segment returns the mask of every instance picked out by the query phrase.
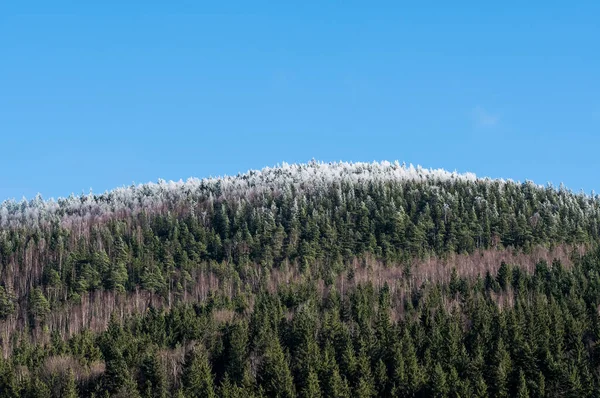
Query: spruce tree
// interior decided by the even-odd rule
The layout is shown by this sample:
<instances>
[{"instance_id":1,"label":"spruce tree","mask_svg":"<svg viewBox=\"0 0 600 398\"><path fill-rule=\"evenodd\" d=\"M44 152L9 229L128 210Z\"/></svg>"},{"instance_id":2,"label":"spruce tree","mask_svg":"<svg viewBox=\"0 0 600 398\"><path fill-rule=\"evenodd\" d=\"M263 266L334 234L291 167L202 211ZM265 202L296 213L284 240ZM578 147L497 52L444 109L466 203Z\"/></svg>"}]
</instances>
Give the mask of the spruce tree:
<instances>
[{"instance_id":1,"label":"spruce tree","mask_svg":"<svg viewBox=\"0 0 600 398\"><path fill-rule=\"evenodd\" d=\"M509 380L511 369L511 360L509 354L506 349L502 337L498 341L493 354L493 361L491 365L491 373L490 377L491 383L491 390L494 396L499 397L509 397Z\"/></svg>"},{"instance_id":2,"label":"spruce tree","mask_svg":"<svg viewBox=\"0 0 600 398\"><path fill-rule=\"evenodd\" d=\"M216 397L214 385L214 380L207 354L205 348L197 345L188 351L185 358L182 376L182 383L186 397L195 398L212 398Z\"/></svg>"},{"instance_id":3,"label":"spruce tree","mask_svg":"<svg viewBox=\"0 0 600 398\"><path fill-rule=\"evenodd\" d=\"M67 375L67 378L61 392L61 397L66 398L76 398L79 396L75 379L73 371L73 369L70 369Z\"/></svg>"},{"instance_id":4,"label":"spruce tree","mask_svg":"<svg viewBox=\"0 0 600 398\"><path fill-rule=\"evenodd\" d=\"M270 397L283 398L290 398L295 396L295 390L293 381L289 366L278 338L272 338L265 351L260 370L258 376L260 385L264 390L266 395Z\"/></svg>"},{"instance_id":5,"label":"spruce tree","mask_svg":"<svg viewBox=\"0 0 600 398\"><path fill-rule=\"evenodd\" d=\"M316 373L314 371L310 370L308 373L307 379L301 391L300 396L304 398L319 398L322 396L318 378Z\"/></svg>"},{"instance_id":6,"label":"spruce tree","mask_svg":"<svg viewBox=\"0 0 600 398\"><path fill-rule=\"evenodd\" d=\"M165 398L167 395L168 383L165 369L161 363L157 352L150 352L144 359L140 367L142 378L143 386L151 391L150 397L155 398Z\"/></svg>"},{"instance_id":7,"label":"spruce tree","mask_svg":"<svg viewBox=\"0 0 600 398\"><path fill-rule=\"evenodd\" d=\"M527 386L527 383L524 372L521 369L519 372L519 377L516 396L518 398L529 398L529 390Z\"/></svg>"},{"instance_id":8,"label":"spruce tree","mask_svg":"<svg viewBox=\"0 0 600 398\"><path fill-rule=\"evenodd\" d=\"M439 398L443 398L448 397L449 389L447 382L447 376L440 363L436 363L431 374L430 379L430 384L429 388L432 397Z\"/></svg>"}]
</instances>

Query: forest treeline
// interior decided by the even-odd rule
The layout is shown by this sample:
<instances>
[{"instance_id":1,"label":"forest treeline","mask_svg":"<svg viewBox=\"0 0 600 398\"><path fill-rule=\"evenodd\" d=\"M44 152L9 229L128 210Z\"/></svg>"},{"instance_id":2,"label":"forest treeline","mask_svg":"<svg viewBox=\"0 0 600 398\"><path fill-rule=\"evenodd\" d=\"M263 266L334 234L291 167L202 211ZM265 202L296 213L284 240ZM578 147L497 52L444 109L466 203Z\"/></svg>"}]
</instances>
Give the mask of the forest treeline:
<instances>
[{"instance_id":1,"label":"forest treeline","mask_svg":"<svg viewBox=\"0 0 600 398\"><path fill-rule=\"evenodd\" d=\"M0 205L0 337L3 355L1 388L11 394L38 396L110 395L257 396L476 396L544 396L585 395L597 386L596 341L598 244L600 225L600 201L596 195L575 194L563 188L489 179L390 163L313 163L288 165L231 177L132 186L101 194L54 200L8 201ZM442 273L432 269L457 256L471 259L468 273L459 265ZM492 253L511 253L514 262L477 268ZM566 253L573 256L538 262L537 253ZM550 323L564 327L559 337L542 337ZM381 277L370 281L375 268Z\"/></svg>"}]
</instances>

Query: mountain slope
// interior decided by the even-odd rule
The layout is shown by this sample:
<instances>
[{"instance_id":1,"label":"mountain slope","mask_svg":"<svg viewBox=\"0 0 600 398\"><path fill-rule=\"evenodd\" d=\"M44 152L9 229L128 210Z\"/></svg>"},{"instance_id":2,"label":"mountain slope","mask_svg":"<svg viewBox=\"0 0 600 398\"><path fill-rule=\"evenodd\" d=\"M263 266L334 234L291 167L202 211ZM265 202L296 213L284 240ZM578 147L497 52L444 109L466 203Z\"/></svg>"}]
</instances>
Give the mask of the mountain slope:
<instances>
[{"instance_id":1,"label":"mountain slope","mask_svg":"<svg viewBox=\"0 0 600 398\"><path fill-rule=\"evenodd\" d=\"M170 360L176 370L164 381L167 391L175 392L186 379L178 365L210 367L219 383L233 376L233 390L247 382L251 391L269 388L271 376L300 395L303 391L360 390L361 384L354 384L353 372L372 374L363 384L365 395L414 390L426 395L442 384L423 375L419 386L389 384L394 371L392 352L375 354L373 344L383 350L382 335L373 340L384 307L393 338L403 355L410 355L410 345L416 343L417 367L441 378L468 378L467 371L444 362L441 347L436 348L439 359L427 358L425 341L417 335L402 337L407 330L428 334L427 317L412 325L406 317L437 308L448 317L438 321L451 327L454 306L473 323L478 311L492 311L483 328L502 321L497 308L510 308L529 297L523 304L533 311L539 298L567 300L566 295L553 293L565 280L585 292L593 292L579 273L595 271L595 252L600 232L600 202L598 198L528 183L476 178L472 175L402 166L397 163L312 163L301 165L285 165L230 177L150 184L121 188L102 194L54 200L8 201L0 205L0 332L4 354L16 366L25 363L39 377L53 374L46 361L66 353L84 362L89 372L79 376L79 388L113 393L127 386L143 392L142 358L126 353L122 333L146 334L161 353L159 370ZM330 354L336 357L331 369L289 369L290 374L275 374L287 356L309 365L305 355L329 355L325 336L315 345L294 328L298 327L319 335L331 327L315 321L330 312L348 333ZM245 330L237 337L249 344L237 370L224 370L230 344L218 349L215 339L234 333L238 326ZM131 367L131 380L114 380L109 376L113 365ZM508 370L506 389L516 394L521 375ZM88 330L101 333L95 342L80 348ZM42 351L35 362L23 345L25 341ZM274 331L287 352L263 339ZM525 378L540 388L535 371L521 368ZM108 368L96 379L89 374L97 362ZM500 353L499 335L486 337ZM337 387L326 386L338 366ZM485 373L480 385L500 383ZM298 315L306 313L308 325L296 325ZM159 330L160 338L135 320ZM467 340L471 330L460 327L462 338ZM175 358L179 346L187 359ZM591 307L596 300L578 296ZM202 347L191 350L190 343L200 341ZM120 353L111 352L111 345L121 346ZM466 348L470 356L475 346L471 341ZM68 339L70 348L57 349ZM383 391L372 390L381 383ZM477 387L471 384L463 394Z\"/></svg>"},{"instance_id":2,"label":"mountain slope","mask_svg":"<svg viewBox=\"0 0 600 398\"><path fill-rule=\"evenodd\" d=\"M37 198L29 202L4 202L0 209L0 245L1 281L6 290L22 308L35 287L41 287L54 309L79 302L83 296L113 291L148 291L172 302L204 285L213 268L222 268L235 275L242 285L262 269L304 273L329 281L347 269L353 260L367 257L394 266L433 256L445 258L450 254L511 247L526 252L537 246L575 245L590 244L597 240L600 223L600 203L596 198L534 185L477 178L473 175L401 166L397 163L341 163L325 164L314 162L304 165L290 165L249 172L240 176L142 185L122 188L100 195L90 195L47 201Z\"/></svg>"}]
</instances>

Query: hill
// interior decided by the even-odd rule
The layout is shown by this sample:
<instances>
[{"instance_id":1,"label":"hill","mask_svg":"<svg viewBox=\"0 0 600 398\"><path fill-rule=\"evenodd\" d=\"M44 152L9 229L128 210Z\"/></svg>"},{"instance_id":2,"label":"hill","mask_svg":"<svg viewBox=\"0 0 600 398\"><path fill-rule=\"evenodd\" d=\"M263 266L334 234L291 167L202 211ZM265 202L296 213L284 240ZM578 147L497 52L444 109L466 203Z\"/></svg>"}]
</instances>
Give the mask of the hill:
<instances>
[{"instance_id":1,"label":"hill","mask_svg":"<svg viewBox=\"0 0 600 398\"><path fill-rule=\"evenodd\" d=\"M0 369L0 388L9 396L124 395L255 396L538 396L589 395L600 387L596 342L600 333L600 263L597 248L600 237L600 198L571 192L563 188L499 180L389 163L312 163L263 169L229 177L153 183L121 188L99 195L84 195L55 200L6 201L0 207L0 334L4 357Z\"/></svg>"}]
</instances>

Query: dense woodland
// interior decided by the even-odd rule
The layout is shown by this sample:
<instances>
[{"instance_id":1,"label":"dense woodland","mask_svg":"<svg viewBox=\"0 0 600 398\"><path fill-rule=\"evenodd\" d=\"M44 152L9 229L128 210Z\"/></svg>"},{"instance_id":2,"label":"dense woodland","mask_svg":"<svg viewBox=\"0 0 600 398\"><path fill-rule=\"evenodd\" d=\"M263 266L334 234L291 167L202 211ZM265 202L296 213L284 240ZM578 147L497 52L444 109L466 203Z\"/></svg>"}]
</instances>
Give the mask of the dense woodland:
<instances>
[{"instance_id":1,"label":"dense woodland","mask_svg":"<svg viewBox=\"0 0 600 398\"><path fill-rule=\"evenodd\" d=\"M2 396L60 397L91 396L167 397L256 396L274 397L475 396L596 396L600 388L600 353L595 343L600 339L600 198L550 186L488 179L391 163L311 163L303 165L286 165L231 177L150 184L120 188L100 195L90 194L55 200L7 201L0 205L0 390Z\"/></svg>"}]
</instances>

